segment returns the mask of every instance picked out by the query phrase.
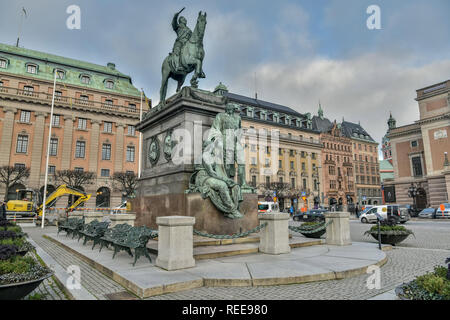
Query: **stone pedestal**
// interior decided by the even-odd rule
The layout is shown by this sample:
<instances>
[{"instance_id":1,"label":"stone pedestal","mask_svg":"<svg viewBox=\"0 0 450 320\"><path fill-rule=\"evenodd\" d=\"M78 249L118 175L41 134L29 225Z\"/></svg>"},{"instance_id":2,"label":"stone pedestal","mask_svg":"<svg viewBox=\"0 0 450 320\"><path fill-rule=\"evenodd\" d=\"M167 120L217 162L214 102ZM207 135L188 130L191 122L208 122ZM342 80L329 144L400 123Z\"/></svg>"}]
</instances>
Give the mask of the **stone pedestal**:
<instances>
[{"instance_id":1,"label":"stone pedestal","mask_svg":"<svg viewBox=\"0 0 450 320\"><path fill-rule=\"evenodd\" d=\"M326 228L326 243L330 245L338 245L342 246L347 245L351 245L350 229L349 220L350 214L347 212L330 212L324 214L326 223L328 224Z\"/></svg>"},{"instance_id":2,"label":"stone pedestal","mask_svg":"<svg viewBox=\"0 0 450 320\"><path fill-rule=\"evenodd\" d=\"M156 266L169 271L193 267L195 266L195 261L193 257L193 226L195 222L195 218L191 217L177 216L170 216L166 217L157 217L158 231L158 256L156 260Z\"/></svg>"},{"instance_id":3,"label":"stone pedestal","mask_svg":"<svg viewBox=\"0 0 450 320\"><path fill-rule=\"evenodd\" d=\"M157 218L163 216L170 216L175 215L195 217L195 223L194 228L199 231L206 232L213 234L230 234L244 232L252 229L259 225L258 219L257 204L258 201L257 194L243 194L244 201L241 204L240 211L245 217L237 219L226 218L223 213L219 211L209 199L203 199L200 193L193 193L191 194L173 194L143 197L138 198L133 200L132 206L136 212L136 219L135 224L138 226L144 225L153 229L157 229Z\"/></svg>"},{"instance_id":4,"label":"stone pedestal","mask_svg":"<svg viewBox=\"0 0 450 320\"><path fill-rule=\"evenodd\" d=\"M260 224L268 223L266 224L268 225L260 230L260 242L259 251L263 253L272 254L281 254L290 252L289 239L289 228L288 230L289 214L287 213L268 213L266 214L262 214L259 216Z\"/></svg>"},{"instance_id":5,"label":"stone pedestal","mask_svg":"<svg viewBox=\"0 0 450 320\"><path fill-rule=\"evenodd\" d=\"M99 213L95 212L96 213L85 213L84 216L85 220L85 224L88 224L93 221L96 220L100 222L104 221L103 220L103 213Z\"/></svg>"},{"instance_id":6,"label":"stone pedestal","mask_svg":"<svg viewBox=\"0 0 450 320\"><path fill-rule=\"evenodd\" d=\"M136 198L132 200L132 207L136 214L135 224L139 226L144 225L151 228L157 228L156 217L174 215L195 217L195 229L214 234L229 234L243 232L254 228L258 225L257 212L257 194L244 194L244 199L239 210L245 217L240 219L229 219L216 209L209 199L202 199L201 194L184 194L189 187L190 179L196 164L201 164L202 142L218 113L224 112L225 108L226 98L204 90L184 86L181 91L166 100L165 106L158 105L152 109L136 127L143 134L142 173L137 185ZM172 135L170 140L173 145L173 153L163 152L171 149L166 144L168 135ZM156 157L149 158L149 149L150 145L157 146L152 152Z\"/></svg>"},{"instance_id":7,"label":"stone pedestal","mask_svg":"<svg viewBox=\"0 0 450 320\"><path fill-rule=\"evenodd\" d=\"M113 228L115 226L119 224L129 224L130 226L134 226L136 215L134 214L104 214L103 217L104 219L108 219L110 222L109 228Z\"/></svg>"}]
</instances>

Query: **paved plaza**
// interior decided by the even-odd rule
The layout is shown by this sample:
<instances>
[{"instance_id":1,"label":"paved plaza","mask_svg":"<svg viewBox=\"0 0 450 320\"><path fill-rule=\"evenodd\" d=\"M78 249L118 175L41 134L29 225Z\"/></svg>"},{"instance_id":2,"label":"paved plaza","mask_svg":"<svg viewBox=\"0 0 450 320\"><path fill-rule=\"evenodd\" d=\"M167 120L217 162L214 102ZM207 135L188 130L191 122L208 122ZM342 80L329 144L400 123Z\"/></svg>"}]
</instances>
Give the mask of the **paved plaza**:
<instances>
[{"instance_id":1,"label":"paved plaza","mask_svg":"<svg viewBox=\"0 0 450 320\"><path fill-rule=\"evenodd\" d=\"M415 237L410 237L405 241L385 253L388 261L381 269L381 289L368 290L366 284L369 274L364 274L350 278L339 280L331 280L300 284L266 286L254 287L202 287L189 290L150 297L151 300L176 300L180 299L189 300L231 299L235 300L278 299L284 300L309 299L369 299L379 297L388 299L395 297L389 294L399 284L412 280L415 276L420 275L432 270L435 265L442 265L445 259L450 256L450 221L413 220L404 225L414 231ZM55 232L55 227L47 227L43 230L36 228L27 228L26 231L37 244L64 268L75 264L80 266L82 274L81 281L82 286L97 299L123 298L128 299L135 298L123 287L66 250L47 239L42 237L43 234ZM352 241L363 241L375 244L375 240L363 235L364 231L369 229L371 225L362 224L356 220L350 221ZM46 281L35 292L45 292L55 288ZM45 299L65 299L64 295L48 295ZM290 222L295 226L298 222Z\"/></svg>"}]
</instances>

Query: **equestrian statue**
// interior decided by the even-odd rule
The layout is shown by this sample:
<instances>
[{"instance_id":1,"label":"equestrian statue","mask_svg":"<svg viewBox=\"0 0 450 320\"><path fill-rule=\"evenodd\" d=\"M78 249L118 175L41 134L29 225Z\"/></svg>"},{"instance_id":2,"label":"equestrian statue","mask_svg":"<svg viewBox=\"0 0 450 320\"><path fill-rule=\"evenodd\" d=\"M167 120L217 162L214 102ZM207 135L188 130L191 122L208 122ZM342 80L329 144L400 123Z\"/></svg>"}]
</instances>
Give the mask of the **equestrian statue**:
<instances>
[{"instance_id":1,"label":"equestrian statue","mask_svg":"<svg viewBox=\"0 0 450 320\"><path fill-rule=\"evenodd\" d=\"M207 14L200 11L198 17L197 24L192 32L187 25L187 21L185 17L179 16L185 7L175 14L172 20L172 29L176 32L177 36L172 52L164 59L162 66L162 81L160 91L160 104L164 105L167 92L168 79L171 78L178 82L177 88L177 92L179 92L188 74L194 71L194 75L190 81L192 87L198 88L198 78L205 78L205 74L202 69L202 64L204 56L203 40L206 24L206 18Z\"/></svg>"}]
</instances>

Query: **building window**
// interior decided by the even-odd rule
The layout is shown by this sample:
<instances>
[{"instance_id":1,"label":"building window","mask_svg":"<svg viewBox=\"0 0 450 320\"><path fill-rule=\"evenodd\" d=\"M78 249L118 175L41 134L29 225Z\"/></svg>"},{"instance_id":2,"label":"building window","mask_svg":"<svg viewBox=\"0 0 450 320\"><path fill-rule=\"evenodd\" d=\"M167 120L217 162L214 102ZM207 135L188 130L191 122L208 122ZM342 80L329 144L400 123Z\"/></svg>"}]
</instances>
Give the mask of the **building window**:
<instances>
[{"instance_id":1,"label":"building window","mask_svg":"<svg viewBox=\"0 0 450 320\"><path fill-rule=\"evenodd\" d=\"M81 83L86 84L90 84L90 77L86 75L81 75L80 77Z\"/></svg>"},{"instance_id":2,"label":"building window","mask_svg":"<svg viewBox=\"0 0 450 320\"><path fill-rule=\"evenodd\" d=\"M282 156L282 150L283 149L279 148L279 155Z\"/></svg>"},{"instance_id":3,"label":"building window","mask_svg":"<svg viewBox=\"0 0 450 320\"><path fill-rule=\"evenodd\" d=\"M282 160L279 160L279 169L282 169Z\"/></svg>"},{"instance_id":4,"label":"building window","mask_svg":"<svg viewBox=\"0 0 450 320\"><path fill-rule=\"evenodd\" d=\"M104 122L104 132L111 133L112 131L112 123L110 122Z\"/></svg>"},{"instance_id":5,"label":"building window","mask_svg":"<svg viewBox=\"0 0 450 320\"><path fill-rule=\"evenodd\" d=\"M25 169L25 164L19 163L15 163L14 166L15 169Z\"/></svg>"},{"instance_id":6,"label":"building window","mask_svg":"<svg viewBox=\"0 0 450 320\"><path fill-rule=\"evenodd\" d=\"M316 158L316 153L312 153L311 156L311 157L314 161Z\"/></svg>"},{"instance_id":7,"label":"building window","mask_svg":"<svg viewBox=\"0 0 450 320\"><path fill-rule=\"evenodd\" d=\"M283 183L284 181L283 182L283 177L279 177L279 183Z\"/></svg>"},{"instance_id":8,"label":"building window","mask_svg":"<svg viewBox=\"0 0 450 320\"><path fill-rule=\"evenodd\" d=\"M413 148L418 146L418 141L416 140L412 141L411 142L411 147L413 147Z\"/></svg>"},{"instance_id":9,"label":"building window","mask_svg":"<svg viewBox=\"0 0 450 320\"><path fill-rule=\"evenodd\" d=\"M0 68L2 68L6 69L7 67L7 60L3 59L0 59Z\"/></svg>"},{"instance_id":10,"label":"building window","mask_svg":"<svg viewBox=\"0 0 450 320\"><path fill-rule=\"evenodd\" d=\"M84 172L84 168L80 167L76 167L75 166L74 171L79 172Z\"/></svg>"},{"instance_id":11,"label":"building window","mask_svg":"<svg viewBox=\"0 0 450 320\"><path fill-rule=\"evenodd\" d=\"M3 87L3 83L4 82L0 81L0 87Z\"/></svg>"},{"instance_id":12,"label":"building window","mask_svg":"<svg viewBox=\"0 0 450 320\"><path fill-rule=\"evenodd\" d=\"M127 147L126 160L129 162L134 162L135 158L135 147L133 146L129 146Z\"/></svg>"},{"instance_id":13,"label":"building window","mask_svg":"<svg viewBox=\"0 0 450 320\"><path fill-rule=\"evenodd\" d=\"M107 99L106 101L105 99L105 104L109 106L112 106L113 104L113 100Z\"/></svg>"},{"instance_id":14,"label":"building window","mask_svg":"<svg viewBox=\"0 0 450 320\"><path fill-rule=\"evenodd\" d=\"M269 186L270 184L270 176L266 176L265 178L266 182L266 185Z\"/></svg>"},{"instance_id":15,"label":"building window","mask_svg":"<svg viewBox=\"0 0 450 320\"><path fill-rule=\"evenodd\" d=\"M28 141L28 136L26 135L19 135L18 138L17 142L16 151L18 153L27 153Z\"/></svg>"},{"instance_id":16,"label":"building window","mask_svg":"<svg viewBox=\"0 0 450 320\"><path fill-rule=\"evenodd\" d=\"M55 174L56 170L56 166L52 165L49 165L48 168L48 173L51 174Z\"/></svg>"},{"instance_id":17,"label":"building window","mask_svg":"<svg viewBox=\"0 0 450 320\"><path fill-rule=\"evenodd\" d=\"M65 71L60 69L57 69L56 72L56 78L62 80L65 78Z\"/></svg>"},{"instance_id":18,"label":"building window","mask_svg":"<svg viewBox=\"0 0 450 320\"><path fill-rule=\"evenodd\" d=\"M29 96L33 95L34 89L34 87L32 86L24 86L24 92L23 90L24 95L29 95Z\"/></svg>"},{"instance_id":19,"label":"building window","mask_svg":"<svg viewBox=\"0 0 450 320\"><path fill-rule=\"evenodd\" d=\"M105 81L105 88L109 89L113 89L114 87L114 82L110 80L106 80L108 81Z\"/></svg>"},{"instance_id":20,"label":"building window","mask_svg":"<svg viewBox=\"0 0 450 320\"><path fill-rule=\"evenodd\" d=\"M301 165L302 167L302 171L305 171L306 169L306 163L304 162L303 161Z\"/></svg>"},{"instance_id":21,"label":"building window","mask_svg":"<svg viewBox=\"0 0 450 320\"><path fill-rule=\"evenodd\" d=\"M294 167L294 161L290 161L290 169L292 169L293 171Z\"/></svg>"},{"instance_id":22,"label":"building window","mask_svg":"<svg viewBox=\"0 0 450 320\"><path fill-rule=\"evenodd\" d=\"M131 102L128 106L130 109L135 110L136 110L136 104L131 104Z\"/></svg>"},{"instance_id":23,"label":"building window","mask_svg":"<svg viewBox=\"0 0 450 320\"><path fill-rule=\"evenodd\" d=\"M83 104L87 104L89 100L89 96L85 95L80 95L80 102Z\"/></svg>"},{"instance_id":24,"label":"building window","mask_svg":"<svg viewBox=\"0 0 450 320\"><path fill-rule=\"evenodd\" d=\"M78 158L84 158L85 156L85 141L77 141L76 144L76 148L75 157Z\"/></svg>"},{"instance_id":25,"label":"building window","mask_svg":"<svg viewBox=\"0 0 450 320\"><path fill-rule=\"evenodd\" d=\"M111 144L103 144L102 149L102 160L110 160L111 158Z\"/></svg>"},{"instance_id":26,"label":"building window","mask_svg":"<svg viewBox=\"0 0 450 320\"><path fill-rule=\"evenodd\" d=\"M51 138L50 141L50 148L49 155L52 156L57 156L58 143L58 139L54 138Z\"/></svg>"},{"instance_id":27,"label":"building window","mask_svg":"<svg viewBox=\"0 0 450 320\"><path fill-rule=\"evenodd\" d=\"M268 145L266 148L266 154L270 154L270 148Z\"/></svg>"},{"instance_id":28,"label":"building window","mask_svg":"<svg viewBox=\"0 0 450 320\"><path fill-rule=\"evenodd\" d=\"M27 64L26 68L27 72L28 73L32 74L36 74L37 72L37 66L33 64Z\"/></svg>"},{"instance_id":29,"label":"building window","mask_svg":"<svg viewBox=\"0 0 450 320\"><path fill-rule=\"evenodd\" d=\"M52 126L59 126L60 124L60 116L58 115L53 115L52 122Z\"/></svg>"},{"instance_id":30,"label":"building window","mask_svg":"<svg viewBox=\"0 0 450 320\"><path fill-rule=\"evenodd\" d=\"M256 187L256 182L257 184L256 178L258 178L254 175L253 174L251 182L253 187Z\"/></svg>"},{"instance_id":31,"label":"building window","mask_svg":"<svg viewBox=\"0 0 450 320\"><path fill-rule=\"evenodd\" d=\"M250 148L252 152L256 151L256 145L252 144L251 143Z\"/></svg>"},{"instance_id":32,"label":"building window","mask_svg":"<svg viewBox=\"0 0 450 320\"><path fill-rule=\"evenodd\" d=\"M108 169L101 169L101 177L109 177L110 175L110 170Z\"/></svg>"},{"instance_id":33,"label":"building window","mask_svg":"<svg viewBox=\"0 0 450 320\"><path fill-rule=\"evenodd\" d=\"M304 177L303 182L303 189L305 190L307 187L307 181Z\"/></svg>"},{"instance_id":34,"label":"building window","mask_svg":"<svg viewBox=\"0 0 450 320\"><path fill-rule=\"evenodd\" d=\"M290 150L289 153L290 157L293 157L294 155L294 150Z\"/></svg>"},{"instance_id":35,"label":"building window","mask_svg":"<svg viewBox=\"0 0 450 320\"><path fill-rule=\"evenodd\" d=\"M128 135L135 136L135 126L128 125Z\"/></svg>"},{"instance_id":36,"label":"building window","mask_svg":"<svg viewBox=\"0 0 450 320\"><path fill-rule=\"evenodd\" d=\"M82 130L86 130L87 126L87 119L81 118L79 118L78 121L78 129Z\"/></svg>"},{"instance_id":37,"label":"building window","mask_svg":"<svg viewBox=\"0 0 450 320\"><path fill-rule=\"evenodd\" d=\"M265 159L265 167L269 167L270 165L269 159Z\"/></svg>"},{"instance_id":38,"label":"building window","mask_svg":"<svg viewBox=\"0 0 450 320\"><path fill-rule=\"evenodd\" d=\"M306 155L305 151L301 151L301 157L304 158L306 157Z\"/></svg>"},{"instance_id":39,"label":"building window","mask_svg":"<svg viewBox=\"0 0 450 320\"><path fill-rule=\"evenodd\" d=\"M413 172L413 176L418 177L423 175L422 169L421 158L422 157L412 157L411 159Z\"/></svg>"},{"instance_id":40,"label":"building window","mask_svg":"<svg viewBox=\"0 0 450 320\"><path fill-rule=\"evenodd\" d=\"M291 188L294 189L295 189L296 183L295 182L295 178L291 178Z\"/></svg>"},{"instance_id":41,"label":"building window","mask_svg":"<svg viewBox=\"0 0 450 320\"><path fill-rule=\"evenodd\" d=\"M20 122L25 123L29 123L30 121L31 112L30 111L26 111L22 110L20 114Z\"/></svg>"}]
</instances>

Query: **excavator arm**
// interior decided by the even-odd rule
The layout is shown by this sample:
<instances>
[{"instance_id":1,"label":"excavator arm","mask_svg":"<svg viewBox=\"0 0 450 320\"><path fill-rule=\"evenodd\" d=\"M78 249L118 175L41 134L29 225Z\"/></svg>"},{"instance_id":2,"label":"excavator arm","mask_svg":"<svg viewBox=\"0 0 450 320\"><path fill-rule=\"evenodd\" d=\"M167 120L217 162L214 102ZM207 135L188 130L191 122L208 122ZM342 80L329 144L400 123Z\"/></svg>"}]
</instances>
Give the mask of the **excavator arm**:
<instances>
[{"instance_id":1,"label":"excavator arm","mask_svg":"<svg viewBox=\"0 0 450 320\"><path fill-rule=\"evenodd\" d=\"M79 197L67 210L72 211L82 203L85 202L90 199L91 195L66 185L61 185L52 193L47 197L46 202L46 207L54 201L63 196L68 194L77 196ZM41 204L36 210L37 215L41 216L42 214L43 204Z\"/></svg>"}]
</instances>

